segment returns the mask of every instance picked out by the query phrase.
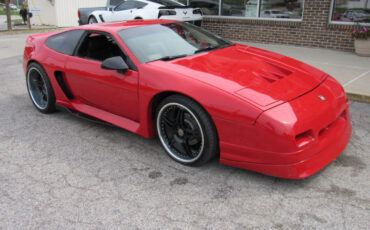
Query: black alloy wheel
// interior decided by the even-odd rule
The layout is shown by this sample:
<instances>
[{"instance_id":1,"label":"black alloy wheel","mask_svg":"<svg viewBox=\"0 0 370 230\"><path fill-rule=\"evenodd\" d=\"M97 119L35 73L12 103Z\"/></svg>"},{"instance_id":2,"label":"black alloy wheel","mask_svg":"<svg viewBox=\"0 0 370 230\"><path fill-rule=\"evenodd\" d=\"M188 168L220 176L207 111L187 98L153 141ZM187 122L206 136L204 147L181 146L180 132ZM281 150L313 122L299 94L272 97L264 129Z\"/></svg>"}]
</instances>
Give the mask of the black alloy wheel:
<instances>
[{"instance_id":1,"label":"black alloy wheel","mask_svg":"<svg viewBox=\"0 0 370 230\"><path fill-rule=\"evenodd\" d=\"M50 113L55 111L55 97L54 92L51 85L48 77L42 66L36 63L31 63L28 68L26 78L27 88L30 98L34 105L40 112L45 113Z\"/></svg>"},{"instance_id":2,"label":"black alloy wheel","mask_svg":"<svg viewBox=\"0 0 370 230\"><path fill-rule=\"evenodd\" d=\"M173 95L163 100L158 107L156 115L156 126L158 136L163 147L169 155L171 157L182 164L191 165L199 165L207 162L213 158L218 152L218 139L215 127L209 116L199 104L188 98L180 95Z\"/></svg>"}]
</instances>

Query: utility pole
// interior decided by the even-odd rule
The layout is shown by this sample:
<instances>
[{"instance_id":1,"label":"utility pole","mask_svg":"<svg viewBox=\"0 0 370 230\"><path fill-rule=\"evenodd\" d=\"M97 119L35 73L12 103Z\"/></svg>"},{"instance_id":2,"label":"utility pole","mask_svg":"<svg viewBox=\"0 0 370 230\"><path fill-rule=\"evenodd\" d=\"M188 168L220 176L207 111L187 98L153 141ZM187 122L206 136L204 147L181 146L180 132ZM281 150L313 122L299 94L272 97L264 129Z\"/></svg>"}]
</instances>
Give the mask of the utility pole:
<instances>
[{"instance_id":1,"label":"utility pole","mask_svg":"<svg viewBox=\"0 0 370 230\"><path fill-rule=\"evenodd\" d=\"M11 31L12 29L11 14L9 4L10 4L10 0L5 0L6 8L7 22L8 26L8 30Z\"/></svg>"}]
</instances>

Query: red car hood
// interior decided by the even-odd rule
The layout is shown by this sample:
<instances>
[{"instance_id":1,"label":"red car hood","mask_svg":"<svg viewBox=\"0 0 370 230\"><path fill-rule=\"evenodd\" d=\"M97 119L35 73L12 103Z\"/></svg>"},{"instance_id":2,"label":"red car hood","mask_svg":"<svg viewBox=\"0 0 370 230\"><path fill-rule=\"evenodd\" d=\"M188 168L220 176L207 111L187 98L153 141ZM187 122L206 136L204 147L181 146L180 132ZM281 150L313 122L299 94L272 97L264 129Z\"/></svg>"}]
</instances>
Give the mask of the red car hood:
<instances>
[{"instance_id":1,"label":"red car hood","mask_svg":"<svg viewBox=\"0 0 370 230\"><path fill-rule=\"evenodd\" d=\"M325 73L308 65L301 62L279 54L268 51L237 44L234 46L168 62L152 62L151 64L158 65L162 68L169 68L169 70L175 71L234 94L245 99L256 106L264 110L283 102L289 101L304 94L318 86L326 77Z\"/></svg>"}]
</instances>

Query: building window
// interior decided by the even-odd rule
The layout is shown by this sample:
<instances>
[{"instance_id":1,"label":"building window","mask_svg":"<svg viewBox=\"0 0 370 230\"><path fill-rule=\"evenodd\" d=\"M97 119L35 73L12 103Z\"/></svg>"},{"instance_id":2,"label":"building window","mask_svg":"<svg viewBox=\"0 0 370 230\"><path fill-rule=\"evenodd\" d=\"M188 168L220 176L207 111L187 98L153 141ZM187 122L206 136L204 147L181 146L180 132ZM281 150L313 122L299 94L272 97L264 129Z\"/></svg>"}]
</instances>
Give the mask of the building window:
<instances>
[{"instance_id":1,"label":"building window","mask_svg":"<svg viewBox=\"0 0 370 230\"><path fill-rule=\"evenodd\" d=\"M192 7L201 8L205 16L217 16L245 18L255 18L278 19L302 19L304 0L189 0L188 4Z\"/></svg>"},{"instance_id":2,"label":"building window","mask_svg":"<svg viewBox=\"0 0 370 230\"><path fill-rule=\"evenodd\" d=\"M370 23L370 0L333 0L332 7L331 22L348 23Z\"/></svg>"}]
</instances>

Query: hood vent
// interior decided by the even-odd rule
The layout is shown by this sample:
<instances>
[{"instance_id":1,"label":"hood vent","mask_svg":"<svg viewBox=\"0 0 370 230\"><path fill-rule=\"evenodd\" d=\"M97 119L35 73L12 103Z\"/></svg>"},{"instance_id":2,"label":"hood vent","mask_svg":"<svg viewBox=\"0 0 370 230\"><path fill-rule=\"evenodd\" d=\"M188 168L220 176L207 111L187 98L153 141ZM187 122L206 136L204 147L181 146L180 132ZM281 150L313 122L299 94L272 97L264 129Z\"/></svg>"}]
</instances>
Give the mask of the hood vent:
<instances>
[{"instance_id":1,"label":"hood vent","mask_svg":"<svg viewBox=\"0 0 370 230\"><path fill-rule=\"evenodd\" d=\"M270 83L273 83L288 76L292 74L292 72L288 70L276 65L271 63L264 60L260 60L267 65L265 67L261 72L253 72L254 74L255 75L261 78Z\"/></svg>"}]
</instances>

